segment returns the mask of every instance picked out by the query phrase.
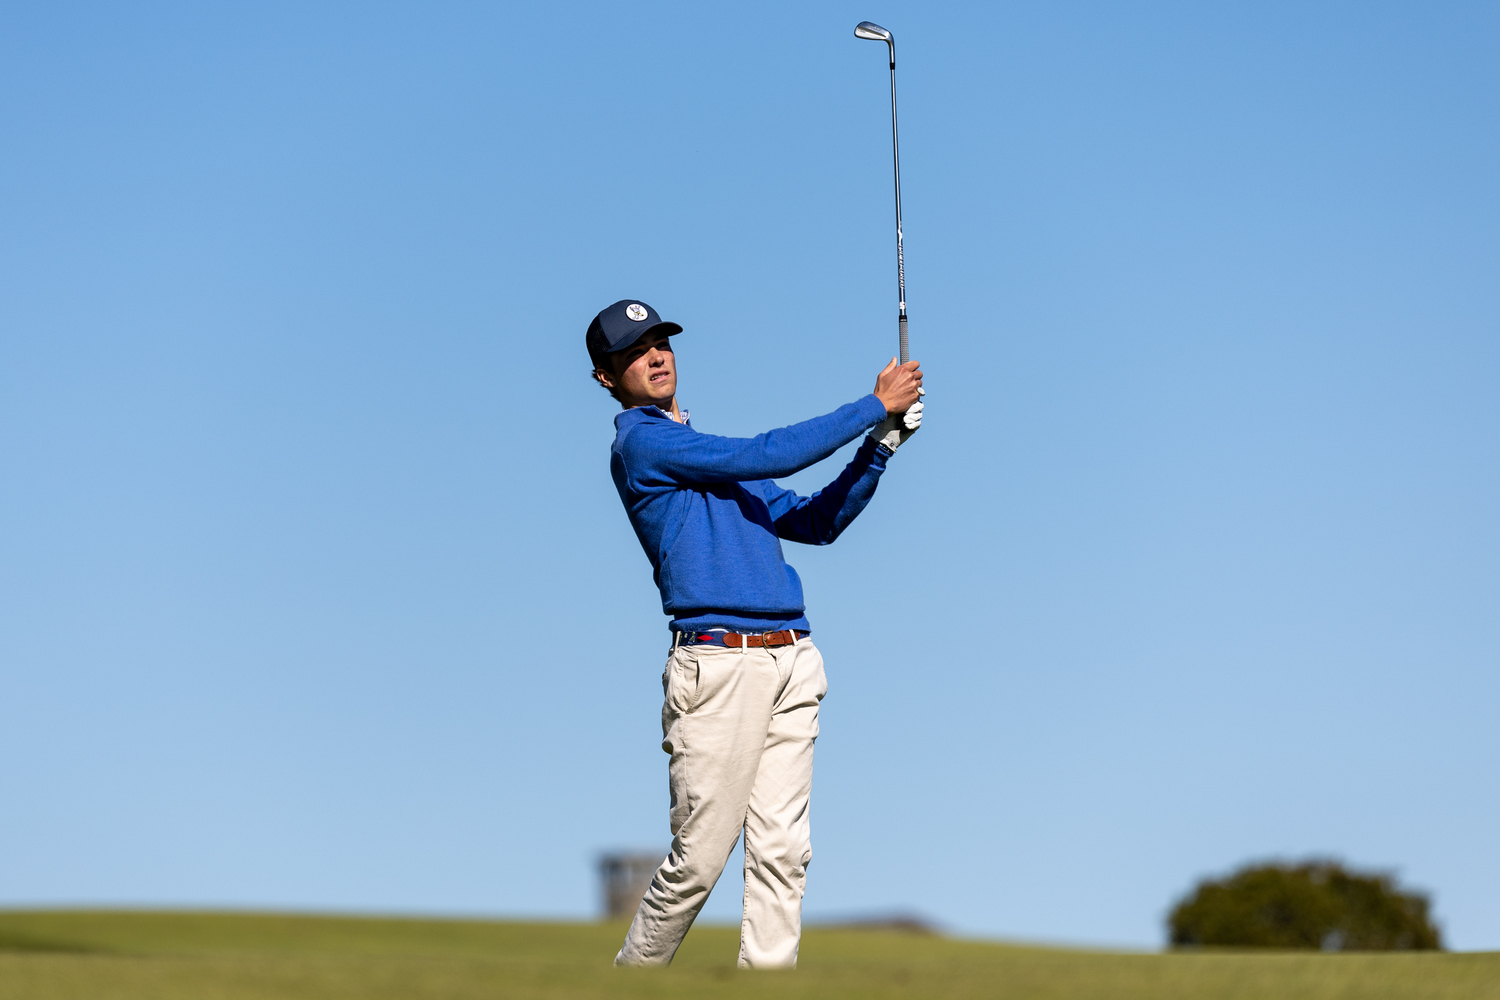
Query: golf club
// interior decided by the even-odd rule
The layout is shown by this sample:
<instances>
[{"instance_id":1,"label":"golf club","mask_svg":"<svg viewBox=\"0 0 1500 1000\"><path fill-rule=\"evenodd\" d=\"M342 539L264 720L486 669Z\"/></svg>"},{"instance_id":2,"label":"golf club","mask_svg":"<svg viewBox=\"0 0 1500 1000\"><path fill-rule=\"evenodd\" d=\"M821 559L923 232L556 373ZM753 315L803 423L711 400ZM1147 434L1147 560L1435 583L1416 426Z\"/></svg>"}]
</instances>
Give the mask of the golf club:
<instances>
[{"instance_id":1,"label":"golf club","mask_svg":"<svg viewBox=\"0 0 1500 1000\"><path fill-rule=\"evenodd\" d=\"M892 129L896 220L899 308L898 325L900 363L904 364L909 360L908 339L908 325L904 284L904 260L897 120L894 45L894 38L890 31L872 22L862 21L855 27L855 35L861 39L882 41L888 44L891 86Z\"/></svg>"}]
</instances>

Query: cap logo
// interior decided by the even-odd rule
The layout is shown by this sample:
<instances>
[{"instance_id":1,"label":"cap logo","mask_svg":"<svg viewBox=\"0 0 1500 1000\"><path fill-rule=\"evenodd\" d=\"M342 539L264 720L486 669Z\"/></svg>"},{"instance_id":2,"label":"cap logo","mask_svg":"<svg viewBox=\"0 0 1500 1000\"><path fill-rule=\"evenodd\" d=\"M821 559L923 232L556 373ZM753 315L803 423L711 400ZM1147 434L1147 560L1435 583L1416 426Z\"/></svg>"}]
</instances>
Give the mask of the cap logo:
<instances>
[{"instance_id":1,"label":"cap logo","mask_svg":"<svg viewBox=\"0 0 1500 1000\"><path fill-rule=\"evenodd\" d=\"M627 306L625 311L626 315L630 320L638 322L643 321L647 318L648 314L646 309L640 303L632 303Z\"/></svg>"}]
</instances>

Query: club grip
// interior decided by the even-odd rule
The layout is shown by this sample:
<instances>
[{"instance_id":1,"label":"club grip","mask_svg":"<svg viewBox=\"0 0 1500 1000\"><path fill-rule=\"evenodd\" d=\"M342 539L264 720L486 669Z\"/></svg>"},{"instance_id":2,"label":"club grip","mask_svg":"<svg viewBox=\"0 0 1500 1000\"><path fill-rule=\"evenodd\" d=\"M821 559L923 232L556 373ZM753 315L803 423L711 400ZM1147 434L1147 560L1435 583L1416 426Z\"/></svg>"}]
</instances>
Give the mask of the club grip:
<instances>
[{"instance_id":1,"label":"club grip","mask_svg":"<svg viewBox=\"0 0 1500 1000\"><path fill-rule=\"evenodd\" d=\"M898 319L899 335L899 356L901 365L907 363L909 359L908 336L908 321L906 316L902 315Z\"/></svg>"}]
</instances>

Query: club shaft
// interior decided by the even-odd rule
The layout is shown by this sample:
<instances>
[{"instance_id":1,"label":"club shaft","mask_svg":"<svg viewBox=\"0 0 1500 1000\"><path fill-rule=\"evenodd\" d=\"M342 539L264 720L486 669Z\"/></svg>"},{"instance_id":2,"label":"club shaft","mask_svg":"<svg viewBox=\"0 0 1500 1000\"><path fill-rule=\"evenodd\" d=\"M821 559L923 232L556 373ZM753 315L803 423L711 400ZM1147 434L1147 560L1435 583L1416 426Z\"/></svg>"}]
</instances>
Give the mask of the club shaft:
<instances>
[{"instance_id":1,"label":"club shaft","mask_svg":"<svg viewBox=\"0 0 1500 1000\"><path fill-rule=\"evenodd\" d=\"M896 222L899 308L898 321L900 363L905 364L909 359L905 287L904 280L904 259L898 131L894 46L890 43L890 64L894 179Z\"/></svg>"}]
</instances>

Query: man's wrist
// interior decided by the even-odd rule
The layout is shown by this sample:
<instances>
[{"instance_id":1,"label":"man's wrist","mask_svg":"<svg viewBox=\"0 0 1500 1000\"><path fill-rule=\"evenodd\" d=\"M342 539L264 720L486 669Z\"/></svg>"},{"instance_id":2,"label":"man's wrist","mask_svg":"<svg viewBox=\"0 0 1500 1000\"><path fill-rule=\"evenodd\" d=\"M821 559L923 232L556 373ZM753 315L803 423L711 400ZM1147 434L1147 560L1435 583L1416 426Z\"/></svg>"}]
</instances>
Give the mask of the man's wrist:
<instances>
[{"instance_id":1,"label":"man's wrist","mask_svg":"<svg viewBox=\"0 0 1500 1000\"><path fill-rule=\"evenodd\" d=\"M893 455L900 442L895 418L888 417L869 431L868 440L873 443L876 451L883 452L886 457Z\"/></svg>"}]
</instances>

